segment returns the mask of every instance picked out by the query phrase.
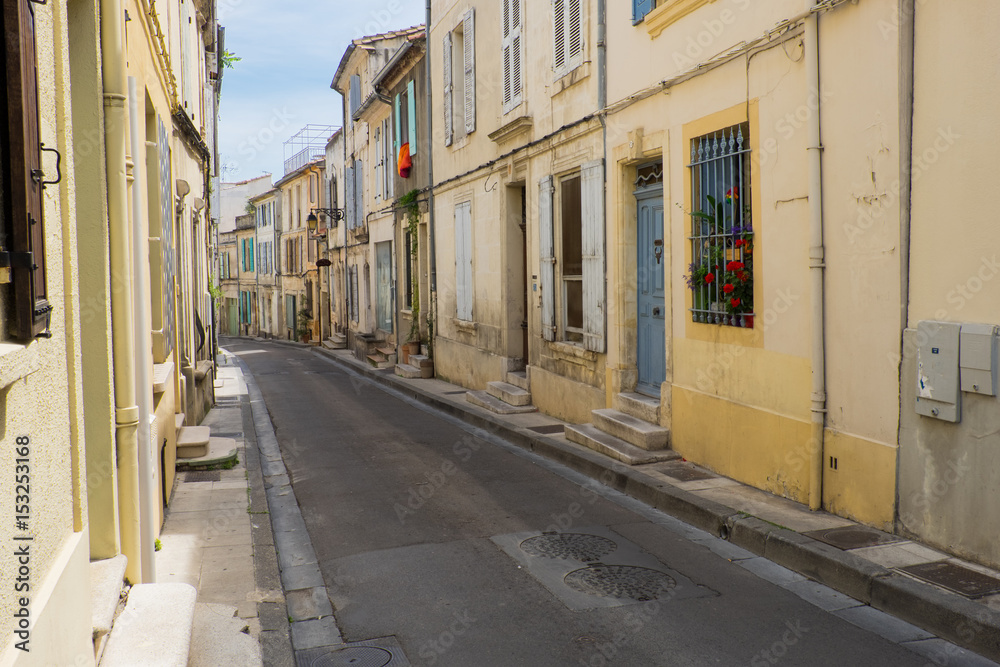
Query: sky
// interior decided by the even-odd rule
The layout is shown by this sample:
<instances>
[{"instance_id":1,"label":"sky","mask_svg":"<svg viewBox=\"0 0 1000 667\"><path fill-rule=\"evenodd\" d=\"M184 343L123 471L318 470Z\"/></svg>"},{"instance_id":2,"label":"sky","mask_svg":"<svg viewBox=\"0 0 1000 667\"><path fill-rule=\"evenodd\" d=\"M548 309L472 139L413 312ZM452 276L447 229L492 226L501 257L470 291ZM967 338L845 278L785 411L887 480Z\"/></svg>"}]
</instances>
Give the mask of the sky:
<instances>
[{"instance_id":1,"label":"sky","mask_svg":"<svg viewBox=\"0 0 1000 667\"><path fill-rule=\"evenodd\" d=\"M282 0L218 0L219 20L226 30L225 48L242 59L224 72L219 117L220 170L223 182L235 182L271 173L275 180L283 176L284 142L307 124L340 126L342 122L342 98L330 85L341 58L353 38L395 30L424 23L426 0Z\"/></svg>"}]
</instances>

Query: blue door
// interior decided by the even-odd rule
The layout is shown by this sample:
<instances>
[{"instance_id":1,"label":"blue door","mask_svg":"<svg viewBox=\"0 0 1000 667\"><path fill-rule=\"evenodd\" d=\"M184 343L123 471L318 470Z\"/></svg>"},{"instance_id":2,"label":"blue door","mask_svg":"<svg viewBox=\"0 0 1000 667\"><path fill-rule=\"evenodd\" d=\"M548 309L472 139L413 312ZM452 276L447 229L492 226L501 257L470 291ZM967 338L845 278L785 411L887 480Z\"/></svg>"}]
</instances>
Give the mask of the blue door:
<instances>
[{"instance_id":1,"label":"blue door","mask_svg":"<svg viewBox=\"0 0 1000 667\"><path fill-rule=\"evenodd\" d=\"M666 374L664 285L665 278L663 255L665 251L663 228L664 222L662 191L658 188L652 193L637 193L637 283L638 335L637 346L638 380L637 392L659 397L661 385L665 380Z\"/></svg>"}]
</instances>

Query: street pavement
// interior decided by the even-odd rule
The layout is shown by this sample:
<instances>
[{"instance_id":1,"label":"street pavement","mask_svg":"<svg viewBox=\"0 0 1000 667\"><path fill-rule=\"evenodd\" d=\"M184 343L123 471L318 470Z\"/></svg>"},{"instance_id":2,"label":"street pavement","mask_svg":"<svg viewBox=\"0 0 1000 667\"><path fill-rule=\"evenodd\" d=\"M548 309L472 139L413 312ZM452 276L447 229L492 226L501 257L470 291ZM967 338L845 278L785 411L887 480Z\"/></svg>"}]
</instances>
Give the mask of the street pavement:
<instances>
[{"instance_id":1,"label":"street pavement","mask_svg":"<svg viewBox=\"0 0 1000 667\"><path fill-rule=\"evenodd\" d=\"M632 665L990 665L994 663L623 495L561 465L503 441L501 437L392 392L309 349L256 340L230 339L225 344L247 372L251 402L258 391L270 418L253 412L259 441L263 420L272 424L284 469L264 467L264 483L299 506L270 510L279 560L297 567L318 567L323 582L310 581L294 592L285 584L290 608L301 597L315 618L292 624L292 641L300 665L354 664L491 666ZM309 540L294 532L300 514ZM282 545L284 521L295 538Z\"/></svg>"}]
</instances>

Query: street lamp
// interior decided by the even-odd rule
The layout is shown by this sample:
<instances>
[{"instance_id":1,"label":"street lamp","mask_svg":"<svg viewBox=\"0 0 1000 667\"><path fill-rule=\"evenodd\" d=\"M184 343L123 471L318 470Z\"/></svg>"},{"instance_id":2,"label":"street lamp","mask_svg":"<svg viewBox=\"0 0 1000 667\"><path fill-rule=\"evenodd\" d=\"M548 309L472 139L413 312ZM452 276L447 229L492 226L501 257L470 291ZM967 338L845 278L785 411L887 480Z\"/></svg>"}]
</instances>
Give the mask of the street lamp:
<instances>
[{"instance_id":1,"label":"street lamp","mask_svg":"<svg viewBox=\"0 0 1000 667\"><path fill-rule=\"evenodd\" d=\"M308 228L311 232L315 233L318 223L317 212L329 217L335 221L339 221L345 219L346 215L345 209L315 207L317 208L312 208L306 220Z\"/></svg>"}]
</instances>

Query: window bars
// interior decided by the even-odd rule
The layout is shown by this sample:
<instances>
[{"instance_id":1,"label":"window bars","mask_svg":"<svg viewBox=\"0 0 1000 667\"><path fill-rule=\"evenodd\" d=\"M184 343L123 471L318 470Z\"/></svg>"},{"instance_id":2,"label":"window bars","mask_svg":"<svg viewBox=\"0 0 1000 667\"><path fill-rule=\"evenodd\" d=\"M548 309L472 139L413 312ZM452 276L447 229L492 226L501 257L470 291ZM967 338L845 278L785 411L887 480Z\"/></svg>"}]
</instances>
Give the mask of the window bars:
<instances>
[{"instance_id":1,"label":"window bars","mask_svg":"<svg viewBox=\"0 0 1000 667\"><path fill-rule=\"evenodd\" d=\"M686 279L692 292L692 318L695 322L747 328L753 328L753 232L751 219L749 126L744 123L701 136L692 140L691 149L692 224L691 228L692 260Z\"/></svg>"}]
</instances>

